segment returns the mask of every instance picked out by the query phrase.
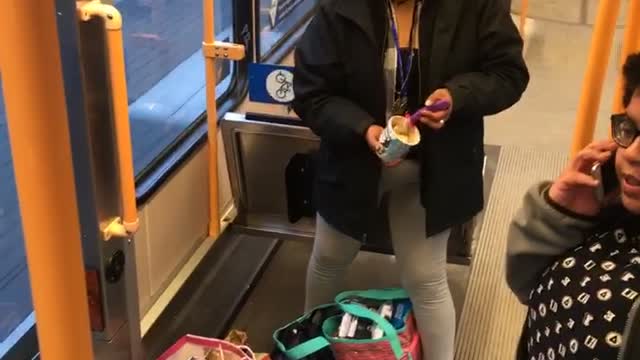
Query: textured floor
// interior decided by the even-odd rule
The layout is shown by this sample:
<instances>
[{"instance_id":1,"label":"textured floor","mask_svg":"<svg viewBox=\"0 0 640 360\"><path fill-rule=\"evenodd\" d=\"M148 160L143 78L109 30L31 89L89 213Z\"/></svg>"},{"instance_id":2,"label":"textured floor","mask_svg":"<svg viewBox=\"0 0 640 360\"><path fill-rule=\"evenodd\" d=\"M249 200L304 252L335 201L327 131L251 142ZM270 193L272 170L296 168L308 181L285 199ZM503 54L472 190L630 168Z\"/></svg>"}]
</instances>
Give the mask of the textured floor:
<instances>
[{"instance_id":1,"label":"textured floor","mask_svg":"<svg viewBox=\"0 0 640 360\"><path fill-rule=\"evenodd\" d=\"M513 359L515 349L522 324L524 308L519 304L506 285L504 273L505 254L508 226L526 190L540 179L554 177L560 172L566 160L566 154L543 151L535 148L503 147L497 169L495 186L485 214L485 219L472 264L465 304L461 315L457 343L457 360L486 359Z\"/></svg>"},{"instance_id":2,"label":"textured floor","mask_svg":"<svg viewBox=\"0 0 640 360\"><path fill-rule=\"evenodd\" d=\"M271 335L274 330L299 317L304 307L303 299L306 268L312 245L310 241L288 241L283 244L233 325L234 329L240 329L248 332L250 344L255 351L270 351L273 345ZM347 280L346 289L361 289L399 286L398 272L392 257L370 253L362 252L356 259L350 270ZM448 279L457 313L461 312L464 299L464 293L468 278L468 267L457 265L448 265Z\"/></svg>"}]
</instances>

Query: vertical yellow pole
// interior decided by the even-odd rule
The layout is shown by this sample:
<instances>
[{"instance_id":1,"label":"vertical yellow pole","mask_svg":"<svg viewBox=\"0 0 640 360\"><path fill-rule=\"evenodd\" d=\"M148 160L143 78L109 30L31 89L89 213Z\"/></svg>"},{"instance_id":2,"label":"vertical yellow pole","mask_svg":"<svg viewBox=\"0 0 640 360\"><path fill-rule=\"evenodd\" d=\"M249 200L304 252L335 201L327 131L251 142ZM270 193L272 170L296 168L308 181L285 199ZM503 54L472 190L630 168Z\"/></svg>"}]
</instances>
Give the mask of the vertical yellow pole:
<instances>
[{"instance_id":1,"label":"vertical yellow pole","mask_svg":"<svg viewBox=\"0 0 640 360\"><path fill-rule=\"evenodd\" d=\"M522 0L521 2L520 23L519 25L520 29L520 33L523 38L524 38L525 34L525 30L526 20L528 13L529 4L529 0Z\"/></svg>"},{"instance_id":2,"label":"vertical yellow pole","mask_svg":"<svg viewBox=\"0 0 640 360\"><path fill-rule=\"evenodd\" d=\"M640 50L640 36L639 36L635 39L634 48L635 49Z\"/></svg>"},{"instance_id":3,"label":"vertical yellow pole","mask_svg":"<svg viewBox=\"0 0 640 360\"><path fill-rule=\"evenodd\" d=\"M218 197L218 193L217 138L217 124L218 118L217 114L216 93L216 62L215 58L205 56L206 93L207 101L208 143L209 153L209 166L210 216L209 233L211 237L218 237L220 229L220 223ZM214 43L215 34L214 33L214 5L213 0L203 0L204 22L203 37L204 43L210 44Z\"/></svg>"},{"instance_id":4,"label":"vertical yellow pole","mask_svg":"<svg viewBox=\"0 0 640 360\"><path fill-rule=\"evenodd\" d=\"M123 215L122 220L126 230L130 233L135 233L138 228L138 220L135 187L135 177L134 173L130 125L128 110L128 101L123 44L122 33L121 29L115 30L107 30L107 42L109 57L109 70L112 89L112 96L117 147L118 151L119 180Z\"/></svg>"},{"instance_id":5,"label":"vertical yellow pole","mask_svg":"<svg viewBox=\"0 0 640 360\"><path fill-rule=\"evenodd\" d=\"M3 4L3 19L0 23L0 61L9 133L29 271L41 358L46 360L93 359L88 312L88 305L81 246L80 232L70 145L70 135L68 125L54 1L44 0L37 3L21 0L6 0Z\"/></svg>"},{"instance_id":6,"label":"vertical yellow pole","mask_svg":"<svg viewBox=\"0 0 640 360\"><path fill-rule=\"evenodd\" d=\"M640 0L630 0L627 14L622 52L620 58L620 63L619 72L627 57L640 49ZM622 102L624 82L622 74L619 73L616 84L614 98L613 113L620 113L624 112L624 107Z\"/></svg>"},{"instance_id":7,"label":"vertical yellow pole","mask_svg":"<svg viewBox=\"0 0 640 360\"><path fill-rule=\"evenodd\" d=\"M620 4L620 0L608 0L599 2L598 14L594 27L591 45L586 72L576 118L576 125L571 150L571 155L573 156L586 146L593 138L598 111L600 104L602 90L612 45Z\"/></svg>"}]
</instances>

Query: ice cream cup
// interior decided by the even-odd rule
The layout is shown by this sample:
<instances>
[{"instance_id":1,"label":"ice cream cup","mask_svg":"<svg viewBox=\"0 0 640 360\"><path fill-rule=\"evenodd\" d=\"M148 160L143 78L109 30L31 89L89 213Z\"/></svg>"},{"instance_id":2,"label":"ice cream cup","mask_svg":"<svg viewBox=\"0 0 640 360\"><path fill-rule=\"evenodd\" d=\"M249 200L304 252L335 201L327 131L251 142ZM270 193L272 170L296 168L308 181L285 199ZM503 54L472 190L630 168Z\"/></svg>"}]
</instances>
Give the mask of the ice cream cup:
<instances>
[{"instance_id":1,"label":"ice cream cup","mask_svg":"<svg viewBox=\"0 0 640 360\"><path fill-rule=\"evenodd\" d=\"M379 139L381 145L377 150L377 154L383 162L388 163L402 159L409 151L411 147L417 145L420 141L420 133L417 127L412 125L407 125L408 118L402 116L392 116L389 120Z\"/></svg>"}]
</instances>

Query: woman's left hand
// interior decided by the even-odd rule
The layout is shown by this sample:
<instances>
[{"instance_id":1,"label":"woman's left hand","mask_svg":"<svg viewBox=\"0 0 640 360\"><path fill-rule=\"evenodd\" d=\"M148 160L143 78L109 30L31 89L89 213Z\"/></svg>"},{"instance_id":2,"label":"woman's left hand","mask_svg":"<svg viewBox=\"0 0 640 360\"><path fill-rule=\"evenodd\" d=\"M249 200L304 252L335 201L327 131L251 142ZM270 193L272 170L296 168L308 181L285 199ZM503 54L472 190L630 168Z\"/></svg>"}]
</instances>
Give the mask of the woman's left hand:
<instances>
[{"instance_id":1,"label":"woman's left hand","mask_svg":"<svg viewBox=\"0 0 640 360\"><path fill-rule=\"evenodd\" d=\"M424 124L430 127L435 130L442 128L448 119L450 115L453 104L453 100L449 91L444 88L440 88L442 89L438 89L431 94L425 102L425 105L429 105L442 100L446 101L451 105L446 109L441 111L433 112L426 110L421 110L421 116L420 121Z\"/></svg>"}]
</instances>

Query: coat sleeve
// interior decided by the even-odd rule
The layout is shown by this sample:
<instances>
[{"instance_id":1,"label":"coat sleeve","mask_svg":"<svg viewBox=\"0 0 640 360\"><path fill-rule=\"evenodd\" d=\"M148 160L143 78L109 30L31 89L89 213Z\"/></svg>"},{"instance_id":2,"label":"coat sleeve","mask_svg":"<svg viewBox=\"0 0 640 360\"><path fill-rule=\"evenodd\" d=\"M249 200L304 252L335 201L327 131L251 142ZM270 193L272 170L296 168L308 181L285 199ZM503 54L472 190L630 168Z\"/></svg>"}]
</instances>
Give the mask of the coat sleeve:
<instances>
[{"instance_id":1,"label":"coat sleeve","mask_svg":"<svg viewBox=\"0 0 640 360\"><path fill-rule=\"evenodd\" d=\"M529 80L529 74L523 56L523 41L510 15L510 11L503 0L485 0L479 12L480 19L478 25L479 56L480 62L477 71L457 75L445 83L445 87L450 91L454 105L453 111L468 113L481 116L492 115L507 109L518 101L527 87Z\"/></svg>"},{"instance_id":2,"label":"coat sleeve","mask_svg":"<svg viewBox=\"0 0 640 360\"><path fill-rule=\"evenodd\" d=\"M551 183L542 183L531 188L525 197L522 206L511 223L508 234L506 269L506 276L508 285L522 303L526 303L531 290L538 286L538 280L542 272L548 267L561 255L580 244L584 241L585 232L595 226L595 219L579 218L573 216L552 203L548 198L548 190Z\"/></svg>"},{"instance_id":3,"label":"coat sleeve","mask_svg":"<svg viewBox=\"0 0 640 360\"><path fill-rule=\"evenodd\" d=\"M356 141L364 141L364 136L369 126L375 123L371 115L349 99L343 96L345 85L345 73L340 51L341 46L339 30L336 26L335 16L323 4L306 30L297 47L295 53L294 87L295 97L292 106L302 121L310 127L315 134L331 142L340 143L352 143Z\"/></svg>"}]
</instances>

